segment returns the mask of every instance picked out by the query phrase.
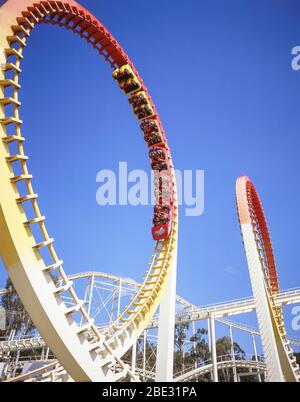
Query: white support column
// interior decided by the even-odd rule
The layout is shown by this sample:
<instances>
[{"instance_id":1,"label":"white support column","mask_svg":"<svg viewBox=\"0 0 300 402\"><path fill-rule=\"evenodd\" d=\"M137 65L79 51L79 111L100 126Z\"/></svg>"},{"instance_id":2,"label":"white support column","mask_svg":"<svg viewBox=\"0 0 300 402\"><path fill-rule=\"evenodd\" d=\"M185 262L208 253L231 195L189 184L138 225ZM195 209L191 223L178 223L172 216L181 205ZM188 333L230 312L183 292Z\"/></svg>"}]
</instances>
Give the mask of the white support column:
<instances>
[{"instance_id":1,"label":"white support column","mask_svg":"<svg viewBox=\"0 0 300 402\"><path fill-rule=\"evenodd\" d=\"M136 360L137 348L137 344L138 340L133 344L132 349L132 353L131 366L131 370L134 374L135 373L136 367Z\"/></svg>"},{"instance_id":2,"label":"white support column","mask_svg":"<svg viewBox=\"0 0 300 402\"><path fill-rule=\"evenodd\" d=\"M195 321L193 321L192 323L192 327L193 337L195 334ZM193 351L196 356L196 343L194 340L193 345ZM194 366L196 370L197 367L197 361L195 358L195 362ZM192 309L193 312L194 308L194 306Z\"/></svg>"},{"instance_id":3,"label":"white support column","mask_svg":"<svg viewBox=\"0 0 300 402\"><path fill-rule=\"evenodd\" d=\"M211 349L212 361L213 371L212 369L213 375L213 380L214 382L218 382L218 377L217 358L216 345L215 326L215 320L213 316L211 316L209 320L210 333L211 337Z\"/></svg>"},{"instance_id":4,"label":"white support column","mask_svg":"<svg viewBox=\"0 0 300 402\"><path fill-rule=\"evenodd\" d=\"M122 280L121 278L119 282L118 297L118 302L117 313L117 317L119 317L121 308L121 304L122 290Z\"/></svg>"},{"instance_id":5,"label":"white support column","mask_svg":"<svg viewBox=\"0 0 300 402\"><path fill-rule=\"evenodd\" d=\"M93 291L94 283L94 275L92 275L89 287L90 291L89 297L88 308L87 314L90 316L92 300Z\"/></svg>"},{"instance_id":6,"label":"white support column","mask_svg":"<svg viewBox=\"0 0 300 402\"><path fill-rule=\"evenodd\" d=\"M172 269L169 277L165 293L160 304L159 318L158 337L155 382L173 382L173 370L174 348L175 315L176 305L176 289L177 267L177 251L175 249Z\"/></svg>"},{"instance_id":7,"label":"white support column","mask_svg":"<svg viewBox=\"0 0 300 402\"><path fill-rule=\"evenodd\" d=\"M258 252L252 225L251 223L242 224L242 231L250 276L255 303L257 316L260 330L264 354L269 382L283 382L284 380L279 357L270 311L269 301L267 296L263 274L259 252Z\"/></svg>"},{"instance_id":8,"label":"white support column","mask_svg":"<svg viewBox=\"0 0 300 402\"><path fill-rule=\"evenodd\" d=\"M15 359L15 364L12 377L15 377L16 375L16 373L18 366L20 354L20 350L18 350L17 352L16 361Z\"/></svg>"},{"instance_id":9,"label":"white support column","mask_svg":"<svg viewBox=\"0 0 300 402\"><path fill-rule=\"evenodd\" d=\"M255 335L254 333L250 333L252 334L253 347L254 351L255 361L257 362L259 361L258 358L257 348L256 344ZM258 374L259 382L262 382L261 374L259 370Z\"/></svg>"},{"instance_id":10,"label":"white support column","mask_svg":"<svg viewBox=\"0 0 300 402\"><path fill-rule=\"evenodd\" d=\"M232 326L229 326L229 331L231 343L231 356L232 360L234 363L233 370L234 382L238 382L237 373L237 371L235 363L235 359L234 342L233 337Z\"/></svg>"},{"instance_id":11,"label":"white support column","mask_svg":"<svg viewBox=\"0 0 300 402\"><path fill-rule=\"evenodd\" d=\"M145 375L146 369L146 362L147 346L147 329L144 330L143 339L143 368L144 378L144 382L146 379L146 373Z\"/></svg>"},{"instance_id":12,"label":"white support column","mask_svg":"<svg viewBox=\"0 0 300 402\"><path fill-rule=\"evenodd\" d=\"M211 332L210 323L210 319L209 317L207 321L208 335L208 344L209 352L211 353L212 350L211 345Z\"/></svg>"},{"instance_id":13,"label":"white support column","mask_svg":"<svg viewBox=\"0 0 300 402\"><path fill-rule=\"evenodd\" d=\"M45 360L48 360L49 356L49 352L50 350L48 346L47 348L45 358Z\"/></svg>"}]
</instances>

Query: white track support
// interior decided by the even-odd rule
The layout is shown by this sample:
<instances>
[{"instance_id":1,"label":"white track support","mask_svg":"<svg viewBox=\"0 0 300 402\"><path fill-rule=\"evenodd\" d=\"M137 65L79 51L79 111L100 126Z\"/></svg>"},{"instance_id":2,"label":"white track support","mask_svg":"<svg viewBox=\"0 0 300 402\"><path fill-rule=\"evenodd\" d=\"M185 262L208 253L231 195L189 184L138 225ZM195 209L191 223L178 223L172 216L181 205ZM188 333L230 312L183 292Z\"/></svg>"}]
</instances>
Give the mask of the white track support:
<instances>
[{"instance_id":1,"label":"white track support","mask_svg":"<svg viewBox=\"0 0 300 402\"><path fill-rule=\"evenodd\" d=\"M232 326L229 326L229 330L231 345L231 353L232 359L235 363L235 357L234 344L233 335ZM234 382L238 382L237 374L237 370L235 365L234 364L233 370Z\"/></svg>"},{"instance_id":2,"label":"white track support","mask_svg":"<svg viewBox=\"0 0 300 402\"><path fill-rule=\"evenodd\" d=\"M196 331L195 326L195 321L193 321L192 324L192 331L194 337ZM194 340L193 345L193 351L196 356L196 343ZM197 362L195 358L195 370L197 367ZM192 310L194 310L194 307L192 307Z\"/></svg>"},{"instance_id":3,"label":"white track support","mask_svg":"<svg viewBox=\"0 0 300 402\"><path fill-rule=\"evenodd\" d=\"M145 330L143 334L143 371L145 374L146 370L146 362L147 346L147 330ZM144 382L146 377L144 375Z\"/></svg>"},{"instance_id":4,"label":"white track support","mask_svg":"<svg viewBox=\"0 0 300 402\"><path fill-rule=\"evenodd\" d=\"M269 382L283 382L284 380L281 368L280 361L273 328L268 297L266 291L262 268L260 258L251 223L242 224L242 232L244 240L246 254L250 276L256 307L257 316L260 330L266 365Z\"/></svg>"},{"instance_id":5,"label":"white track support","mask_svg":"<svg viewBox=\"0 0 300 402\"><path fill-rule=\"evenodd\" d=\"M172 263L172 267L166 288L165 294L162 298L160 305L159 317L158 338L157 350L156 369L155 382L173 382L173 369L174 347L175 316L176 312L176 291L177 269L177 248L174 252L174 257Z\"/></svg>"},{"instance_id":6,"label":"white track support","mask_svg":"<svg viewBox=\"0 0 300 402\"><path fill-rule=\"evenodd\" d=\"M210 323L210 319L209 317L207 321L208 337L208 347L210 354L212 350L211 345L211 330Z\"/></svg>"},{"instance_id":7,"label":"white track support","mask_svg":"<svg viewBox=\"0 0 300 402\"><path fill-rule=\"evenodd\" d=\"M122 281L121 277L119 282L118 297L118 301L117 312L117 316L118 318L121 310L121 305L122 289Z\"/></svg>"},{"instance_id":8,"label":"white track support","mask_svg":"<svg viewBox=\"0 0 300 402\"><path fill-rule=\"evenodd\" d=\"M89 289L89 297L88 306L88 310L87 312L90 317L92 303L94 283L95 279L94 275L92 275L90 280Z\"/></svg>"},{"instance_id":9,"label":"white track support","mask_svg":"<svg viewBox=\"0 0 300 402\"><path fill-rule=\"evenodd\" d=\"M137 348L137 342L139 341L135 341L132 347L131 367L131 369L133 373L135 373L136 367Z\"/></svg>"},{"instance_id":10,"label":"white track support","mask_svg":"<svg viewBox=\"0 0 300 402\"><path fill-rule=\"evenodd\" d=\"M211 345L212 365L213 382L218 382L218 373L217 358L216 345L215 326L215 320L213 316L210 316L209 321L210 333L211 341Z\"/></svg>"},{"instance_id":11,"label":"white track support","mask_svg":"<svg viewBox=\"0 0 300 402\"><path fill-rule=\"evenodd\" d=\"M252 337L253 345L255 360L256 362L260 361L258 359L257 347L256 344L255 335L252 331ZM258 375L259 382L262 382L261 374L259 370Z\"/></svg>"}]
</instances>

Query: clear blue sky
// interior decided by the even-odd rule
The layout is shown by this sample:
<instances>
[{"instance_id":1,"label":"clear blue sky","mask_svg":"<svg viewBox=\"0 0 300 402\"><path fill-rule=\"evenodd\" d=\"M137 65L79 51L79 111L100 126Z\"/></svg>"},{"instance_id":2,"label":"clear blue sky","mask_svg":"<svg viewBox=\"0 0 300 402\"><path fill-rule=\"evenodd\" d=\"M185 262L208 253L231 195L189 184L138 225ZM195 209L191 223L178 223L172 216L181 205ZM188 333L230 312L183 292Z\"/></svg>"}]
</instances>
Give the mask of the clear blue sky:
<instances>
[{"instance_id":1,"label":"clear blue sky","mask_svg":"<svg viewBox=\"0 0 300 402\"><path fill-rule=\"evenodd\" d=\"M203 216L195 218L180 217L178 280L178 293L198 305L249 296L251 289L235 207L235 182L238 175L247 174L254 182L262 198L272 236L282 289L300 285L298 259L298 236L300 193L298 187L300 166L299 153L299 133L300 73L291 69L291 49L300 43L300 2L290 0L188 0L184 2L166 0L136 1L82 0L82 4L99 18L119 41L135 64L149 89L166 128L176 168L182 169L205 169L205 211ZM95 269L141 280L150 261L153 245L150 231L152 207L99 207L94 199L97 190L96 175L100 169L117 169L118 161L128 161L129 169L150 169L146 149L136 121L125 98L111 78L111 70L95 51L77 36L58 27L40 26L33 32L26 49L21 80L22 119L27 152L30 157L29 166L34 176L33 186L39 194L42 213L46 215L49 233L56 239L56 247L68 273ZM1 278L3 284L5 276L2 269Z\"/></svg>"}]
</instances>

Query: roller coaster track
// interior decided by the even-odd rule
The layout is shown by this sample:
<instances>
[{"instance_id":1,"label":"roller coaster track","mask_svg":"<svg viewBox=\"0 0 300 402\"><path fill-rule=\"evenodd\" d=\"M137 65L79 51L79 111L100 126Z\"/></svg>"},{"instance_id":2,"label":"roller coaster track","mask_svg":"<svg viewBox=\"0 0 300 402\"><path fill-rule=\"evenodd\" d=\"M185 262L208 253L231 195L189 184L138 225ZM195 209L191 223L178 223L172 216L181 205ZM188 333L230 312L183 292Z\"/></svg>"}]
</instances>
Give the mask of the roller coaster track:
<instances>
[{"instance_id":1,"label":"roller coaster track","mask_svg":"<svg viewBox=\"0 0 300 402\"><path fill-rule=\"evenodd\" d=\"M256 311L256 306L254 298L247 298L243 299L217 304L213 304L207 306L193 307L187 310L189 311L179 312L176 316L176 322L179 323L190 322L200 320L213 316L217 318L228 316L238 315L252 312ZM280 307L286 305L300 303L300 288L295 288L295 289L283 291L277 294L274 298L276 307ZM150 325L154 327L158 325L156 316L155 316Z\"/></svg>"},{"instance_id":2,"label":"roller coaster track","mask_svg":"<svg viewBox=\"0 0 300 402\"><path fill-rule=\"evenodd\" d=\"M78 298L73 286L63 269L63 263L58 257L54 248L54 240L49 235L45 225L45 217L41 214L38 204L38 195L34 192L23 144L24 138L21 133L20 104L19 98L21 65L24 49L34 26L44 23L60 26L77 34L88 42L108 63L114 69L125 65L129 66L137 78L151 105L163 135L165 134L157 112L149 93L138 72L124 51L115 39L97 19L75 1L46 1L34 2L27 0L7 0L0 9L0 46L5 49L6 63L0 73L0 121L1 125L0 136L0 253L10 277L25 307L46 343L54 353L60 363L75 381L117 381L129 376L133 379L137 378L122 361L121 357L129 349L149 323L161 300L176 256L178 223L177 218L177 201L174 169L169 149L167 148L174 198L174 209L171 233L167 240L157 242L150 266L140 287L127 307L114 323L104 332L100 332L84 308L83 301ZM68 308L61 298L67 293L74 301L74 306ZM74 320L74 315L81 315L85 324L79 327ZM58 274L62 282L58 288L53 280L52 273ZM31 226L39 227L41 239L36 239ZM121 368L117 374L114 369L115 364ZM21 194L21 188L25 183L26 192ZM13 146L17 146L17 151L13 150Z\"/></svg>"},{"instance_id":3,"label":"roller coaster track","mask_svg":"<svg viewBox=\"0 0 300 402\"><path fill-rule=\"evenodd\" d=\"M228 320L223 318L229 316L243 314L255 311L255 303L253 298L246 298L212 305L196 307L187 300L177 295L176 299L179 304L184 307L184 312L179 310L176 314L175 319L175 324L189 323L195 321L204 320L211 316L215 317L217 321L224 324L259 336L260 334L259 330L255 328L251 328L243 324ZM41 337L31 337L27 338L0 341L0 353L4 353L18 350L21 351L47 347L45 340ZM95 278L106 279L117 284L118 288L121 280L122 286L127 285L134 291L140 288L141 284L129 278L121 278L115 275L94 271L96 272L88 272L69 275L67 279L74 281L74 285L77 280L84 278ZM300 303L300 287L282 291L275 296L275 302L278 307L291 304ZM148 323L147 329L153 329L158 327L158 316L153 316L152 320ZM300 341L289 337L290 342L298 346ZM5 294L7 291L3 288L0 293Z\"/></svg>"},{"instance_id":4,"label":"roller coaster track","mask_svg":"<svg viewBox=\"0 0 300 402\"><path fill-rule=\"evenodd\" d=\"M73 381L59 364L56 360L52 362L44 365L44 366L6 381L7 382L26 382L49 381L58 381L54 377L68 381ZM251 360L244 360L232 359L232 357L224 356L216 363L219 370L223 369L238 368L254 370L261 373L266 371L266 366L263 362ZM204 375L212 373L213 367L211 361L209 360L204 362L198 367L194 369L188 368L183 372L177 373L174 377L173 382L190 382ZM153 381L155 378L155 372L139 369L141 368L136 368L135 372L136 376L142 377Z\"/></svg>"},{"instance_id":5,"label":"roller coaster track","mask_svg":"<svg viewBox=\"0 0 300 402\"><path fill-rule=\"evenodd\" d=\"M226 369L235 367L236 368L248 368L257 370L263 372L266 370L266 366L264 363L251 360L233 360L230 358L227 360L217 362L217 369ZM207 374L212 373L213 367L212 363L203 363L203 365L196 368L197 369L191 370L190 369L184 373L174 377L174 382L189 382L194 380L198 377Z\"/></svg>"},{"instance_id":6,"label":"roller coaster track","mask_svg":"<svg viewBox=\"0 0 300 402\"><path fill-rule=\"evenodd\" d=\"M269 380L272 381L281 381L285 380L291 382L300 381L300 371L285 331L282 308L276 304L276 296L279 291L279 285L276 266L269 233L262 205L257 192L253 184L248 177L244 176L237 179L236 194L237 208L250 275L263 347Z\"/></svg>"},{"instance_id":7,"label":"roller coaster track","mask_svg":"<svg viewBox=\"0 0 300 402\"><path fill-rule=\"evenodd\" d=\"M20 375L9 380L5 381L6 382L25 382L28 380L33 380L37 377L39 378L43 378L49 376L53 378L53 373L54 375L57 371L61 372L59 371L65 370L60 365L57 360L56 360L52 362L44 365L44 366L39 368L35 370L33 370L25 374Z\"/></svg>"},{"instance_id":8,"label":"roller coaster track","mask_svg":"<svg viewBox=\"0 0 300 402\"><path fill-rule=\"evenodd\" d=\"M212 304L205 306L196 306L192 304L187 300L179 295L177 295L176 299L178 303L185 307L184 311L177 312L176 317L176 324L195 321L202 320L212 315L216 318L243 314L253 312L256 310L255 302L253 297L244 298L220 303ZM134 289L140 289L141 284L131 279L123 278L113 275L94 271L96 272L90 272L68 275L68 279L74 281L78 279L94 277L103 278L119 283L120 281ZM275 303L278 307L287 305L300 303L300 288L292 288L294 289L281 290L275 297ZM155 314L148 325L148 328L156 328L158 325L158 318ZM0 295L3 295L7 293L7 289L0 289Z\"/></svg>"},{"instance_id":9,"label":"roller coaster track","mask_svg":"<svg viewBox=\"0 0 300 402\"><path fill-rule=\"evenodd\" d=\"M10 277L27 311L41 334L39 340L21 341L43 343L49 346L60 363L53 369L60 371L62 365L75 381L117 381L129 377L136 381L136 374L120 359L136 341L145 328L158 325L152 318L166 289L169 277L176 264L178 225L178 211L174 169L164 130L150 95L137 70L117 41L97 19L74 0L58 1L6 0L0 9L0 47L4 49L6 60L0 71L0 234L0 253ZM50 237L45 224L45 219L38 206L38 195L33 191L32 176L28 169L28 157L24 150L24 138L21 131L20 104L19 98L21 66L23 52L32 31L37 24L51 24L66 28L86 40L113 69L128 66L151 108L165 142L170 176L172 180L172 194L174 209L171 225L172 230L167 240L157 242L146 276L128 305L112 324L102 330L87 313L84 300L80 300L75 291L72 280L66 274L54 248L54 239ZM191 310L177 317L178 321L202 319L209 316L218 317L256 310L261 334L269 381L299 381L300 373L284 327L282 305L299 299L299 289L288 295L279 293L279 282L269 234L262 206L254 186L246 176L237 180L237 206L253 291L254 298L199 309L190 305ZM71 307L64 302L66 295L73 300ZM35 235L33 227L39 229L39 236ZM59 276L59 281L53 280L55 274ZM19 347L28 347L24 344Z\"/></svg>"},{"instance_id":10,"label":"roller coaster track","mask_svg":"<svg viewBox=\"0 0 300 402\"><path fill-rule=\"evenodd\" d=\"M141 283L140 283L129 278L122 278L118 276L111 274L101 272L97 271L90 271L88 272L84 272L73 274L68 275L68 279L71 281L74 281L79 279L88 278L88 279L92 277L97 278L106 279L113 282L118 283L122 282L122 285L127 285L134 289L138 290L141 286ZM179 295L176 296L176 301L185 307L190 307L192 306L190 302L184 298ZM8 293L9 292L5 289L0 289L0 296ZM300 288L299 290L299 302L300 300Z\"/></svg>"}]
</instances>

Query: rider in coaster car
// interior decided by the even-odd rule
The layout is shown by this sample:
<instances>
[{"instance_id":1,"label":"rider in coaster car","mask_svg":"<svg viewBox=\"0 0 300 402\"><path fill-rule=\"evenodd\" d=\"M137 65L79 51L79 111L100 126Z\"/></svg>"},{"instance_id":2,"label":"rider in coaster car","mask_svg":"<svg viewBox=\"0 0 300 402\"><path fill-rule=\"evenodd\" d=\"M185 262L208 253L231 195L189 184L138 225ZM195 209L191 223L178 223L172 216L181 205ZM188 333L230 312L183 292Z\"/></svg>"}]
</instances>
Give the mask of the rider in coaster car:
<instances>
[{"instance_id":1,"label":"rider in coaster car","mask_svg":"<svg viewBox=\"0 0 300 402\"><path fill-rule=\"evenodd\" d=\"M154 160L160 159L165 160L165 153L161 148L157 147L153 147L153 148L149 153L149 157Z\"/></svg>"},{"instance_id":2,"label":"rider in coaster car","mask_svg":"<svg viewBox=\"0 0 300 402\"><path fill-rule=\"evenodd\" d=\"M139 89L139 83L133 78L129 79L125 81L122 81L120 85L121 89L125 91L125 93L128 93L133 91L137 89Z\"/></svg>"},{"instance_id":3,"label":"rider in coaster car","mask_svg":"<svg viewBox=\"0 0 300 402\"><path fill-rule=\"evenodd\" d=\"M114 78L119 81L128 80L126 79L132 78L132 74L128 68L125 68L121 70L120 69L115 73L114 74Z\"/></svg>"},{"instance_id":4,"label":"rider in coaster car","mask_svg":"<svg viewBox=\"0 0 300 402\"><path fill-rule=\"evenodd\" d=\"M150 105L141 105L134 109L135 115L136 113L139 119L147 117L152 115L153 113L151 107L148 106Z\"/></svg>"},{"instance_id":5,"label":"rider in coaster car","mask_svg":"<svg viewBox=\"0 0 300 402\"><path fill-rule=\"evenodd\" d=\"M129 103L132 104L133 107L136 108L139 106L141 106L147 104L147 100L144 95L143 96L140 92L139 94L134 95L129 99Z\"/></svg>"},{"instance_id":6,"label":"rider in coaster car","mask_svg":"<svg viewBox=\"0 0 300 402\"><path fill-rule=\"evenodd\" d=\"M169 223L170 219L167 215L155 215L153 220L153 224L156 226L163 224Z\"/></svg>"},{"instance_id":7,"label":"rider in coaster car","mask_svg":"<svg viewBox=\"0 0 300 402\"><path fill-rule=\"evenodd\" d=\"M171 192L167 190L161 189L155 189L154 192L154 194L156 198L160 198L169 199L171 196Z\"/></svg>"},{"instance_id":8,"label":"rider in coaster car","mask_svg":"<svg viewBox=\"0 0 300 402\"><path fill-rule=\"evenodd\" d=\"M159 126L157 121L155 120L144 120L141 124L141 128L144 132L146 134L159 131Z\"/></svg>"},{"instance_id":9,"label":"rider in coaster car","mask_svg":"<svg viewBox=\"0 0 300 402\"><path fill-rule=\"evenodd\" d=\"M169 189L171 185L171 180L167 177L159 177L154 179L154 183L155 187L162 187L164 189Z\"/></svg>"},{"instance_id":10,"label":"rider in coaster car","mask_svg":"<svg viewBox=\"0 0 300 402\"><path fill-rule=\"evenodd\" d=\"M157 213L163 212L168 214L170 211L170 206L167 204L163 204L159 205L156 205L154 208L154 212Z\"/></svg>"},{"instance_id":11,"label":"rider in coaster car","mask_svg":"<svg viewBox=\"0 0 300 402\"><path fill-rule=\"evenodd\" d=\"M164 162L160 160L156 161L153 161L151 165L152 169L160 172L164 170L167 170L168 168L167 164Z\"/></svg>"}]
</instances>

